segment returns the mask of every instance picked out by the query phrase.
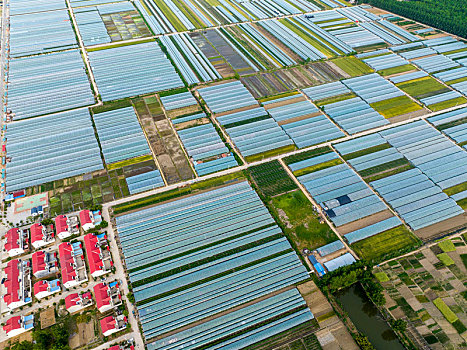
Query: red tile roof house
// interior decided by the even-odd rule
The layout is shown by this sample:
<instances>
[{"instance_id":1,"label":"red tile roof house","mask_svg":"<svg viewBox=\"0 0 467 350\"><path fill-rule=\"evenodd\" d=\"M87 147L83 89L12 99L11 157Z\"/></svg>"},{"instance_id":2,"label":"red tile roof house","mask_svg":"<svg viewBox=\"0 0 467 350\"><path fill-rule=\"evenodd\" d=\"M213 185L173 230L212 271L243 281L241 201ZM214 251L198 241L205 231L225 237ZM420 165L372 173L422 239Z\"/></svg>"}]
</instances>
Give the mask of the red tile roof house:
<instances>
[{"instance_id":1,"label":"red tile roof house","mask_svg":"<svg viewBox=\"0 0 467 350\"><path fill-rule=\"evenodd\" d=\"M110 335L126 328L127 321L126 317L122 316L115 317L113 316L109 316L100 320L101 327L103 335L106 337Z\"/></svg>"},{"instance_id":2,"label":"red tile roof house","mask_svg":"<svg viewBox=\"0 0 467 350\"><path fill-rule=\"evenodd\" d=\"M92 277L95 278L111 272L111 268L113 265L107 239L105 234L100 234L96 235L91 233L84 236L84 240L86 252L87 259L91 274Z\"/></svg>"},{"instance_id":3,"label":"red tile roof house","mask_svg":"<svg viewBox=\"0 0 467 350\"><path fill-rule=\"evenodd\" d=\"M68 217L65 215L60 215L55 218L55 222L56 232L57 236L62 240L71 236L79 233L79 226L78 219L76 216L72 216Z\"/></svg>"},{"instance_id":4,"label":"red tile roof house","mask_svg":"<svg viewBox=\"0 0 467 350\"><path fill-rule=\"evenodd\" d=\"M86 268L81 242L70 243L68 242L64 242L59 245L59 254L61 269L61 274L63 286L68 289L74 286L76 286L84 282L88 281L86 270Z\"/></svg>"},{"instance_id":5,"label":"red tile roof house","mask_svg":"<svg viewBox=\"0 0 467 350\"><path fill-rule=\"evenodd\" d=\"M30 330L34 328L34 314L24 316L15 316L8 319L6 323L3 327L3 329L8 337L11 338Z\"/></svg>"},{"instance_id":6,"label":"red tile roof house","mask_svg":"<svg viewBox=\"0 0 467 350\"><path fill-rule=\"evenodd\" d=\"M28 261L23 261L19 259L15 259L8 262L4 270L6 277L6 279L3 285L6 290L3 294L3 299L8 309L12 310L32 302L31 293L31 286L30 267Z\"/></svg>"},{"instance_id":7,"label":"red tile roof house","mask_svg":"<svg viewBox=\"0 0 467 350\"><path fill-rule=\"evenodd\" d=\"M79 214L80 221L81 227L82 227L84 231L86 231L95 227L95 224L94 217L91 211L89 210L82 210Z\"/></svg>"},{"instance_id":8,"label":"red tile roof house","mask_svg":"<svg viewBox=\"0 0 467 350\"><path fill-rule=\"evenodd\" d=\"M46 297L50 296L61 291L60 282L58 279L54 279L56 280L49 281L45 280L39 281L34 284L34 296L38 299L42 299Z\"/></svg>"},{"instance_id":9,"label":"red tile roof house","mask_svg":"<svg viewBox=\"0 0 467 350\"><path fill-rule=\"evenodd\" d=\"M103 313L109 310L122 304L121 295L118 284L117 282L113 282L108 284L104 283L100 283L94 286L94 295L96 300L96 304L99 311Z\"/></svg>"},{"instance_id":10,"label":"red tile roof house","mask_svg":"<svg viewBox=\"0 0 467 350\"><path fill-rule=\"evenodd\" d=\"M27 230L21 230L17 228L12 228L5 233L4 250L8 253L9 257L17 256L24 253L27 248L28 250L27 234Z\"/></svg>"},{"instance_id":11,"label":"red tile roof house","mask_svg":"<svg viewBox=\"0 0 467 350\"><path fill-rule=\"evenodd\" d=\"M30 228L31 243L34 248L38 249L45 246L55 242L54 234L53 225L46 226L39 223L34 223Z\"/></svg>"},{"instance_id":12,"label":"red tile roof house","mask_svg":"<svg viewBox=\"0 0 467 350\"><path fill-rule=\"evenodd\" d=\"M57 252L50 252L38 251L32 254L32 263L33 275L37 278L42 278L54 274L58 273L59 269L58 267Z\"/></svg>"},{"instance_id":13,"label":"red tile roof house","mask_svg":"<svg viewBox=\"0 0 467 350\"><path fill-rule=\"evenodd\" d=\"M70 314L81 310L93 304L91 292L86 292L84 293L80 293L82 294L75 293L68 295L65 299L65 305L67 310Z\"/></svg>"}]
</instances>

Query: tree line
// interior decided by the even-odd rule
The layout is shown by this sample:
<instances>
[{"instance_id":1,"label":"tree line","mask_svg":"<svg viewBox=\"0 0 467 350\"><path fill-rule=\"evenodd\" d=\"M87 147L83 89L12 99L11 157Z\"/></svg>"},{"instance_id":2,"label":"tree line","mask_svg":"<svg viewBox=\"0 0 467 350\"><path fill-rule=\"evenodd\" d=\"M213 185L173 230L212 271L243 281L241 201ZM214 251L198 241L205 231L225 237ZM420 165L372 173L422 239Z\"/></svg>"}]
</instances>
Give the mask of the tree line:
<instances>
[{"instance_id":1,"label":"tree line","mask_svg":"<svg viewBox=\"0 0 467 350\"><path fill-rule=\"evenodd\" d=\"M408 1L386 0L367 0L359 1L372 5L425 24L448 32L462 37L467 39L467 0L426 0Z\"/></svg>"}]
</instances>

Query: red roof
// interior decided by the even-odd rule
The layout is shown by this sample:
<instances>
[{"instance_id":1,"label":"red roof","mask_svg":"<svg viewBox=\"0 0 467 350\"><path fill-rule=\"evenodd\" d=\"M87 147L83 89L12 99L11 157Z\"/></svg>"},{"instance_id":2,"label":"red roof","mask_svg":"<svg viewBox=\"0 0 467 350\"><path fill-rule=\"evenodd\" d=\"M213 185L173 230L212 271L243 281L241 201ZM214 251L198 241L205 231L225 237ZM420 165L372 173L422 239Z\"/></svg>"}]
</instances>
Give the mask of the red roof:
<instances>
[{"instance_id":1,"label":"red roof","mask_svg":"<svg viewBox=\"0 0 467 350\"><path fill-rule=\"evenodd\" d=\"M103 260L99 257L101 252L98 243L98 238L93 234L91 233L84 236L84 240L87 256L87 258L91 274L95 272L103 269L104 265Z\"/></svg>"},{"instance_id":2,"label":"red roof","mask_svg":"<svg viewBox=\"0 0 467 350\"><path fill-rule=\"evenodd\" d=\"M120 350L120 349L119 345L115 345L111 347L106 350Z\"/></svg>"},{"instance_id":3,"label":"red roof","mask_svg":"<svg viewBox=\"0 0 467 350\"><path fill-rule=\"evenodd\" d=\"M3 327L3 329L7 334L13 330L21 328L21 316L14 316L7 320L6 324Z\"/></svg>"},{"instance_id":4,"label":"red roof","mask_svg":"<svg viewBox=\"0 0 467 350\"><path fill-rule=\"evenodd\" d=\"M78 293L74 293L72 294L71 294L66 297L65 298L65 303L66 309L68 309L76 305L80 302L81 299Z\"/></svg>"},{"instance_id":5,"label":"red roof","mask_svg":"<svg viewBox=\"0 0 467 350\"><path fill-rule=\"evenodd\" d=\"M49 285L47 281L43 280L41 281L39 281L34 284L34 295L36 295L40 292L43 292L48 290L48 285Z\"/></svg>"},{"instance_id":6,"label":"red roof","mask_svg":"<svg viewBox=\"0 0 467 350\"><path fill-rule=\"evenodd\" d=\"M111 299L107 292L109 289L109 287L103 283L100 283L94 286L94 293L96 301L96 304L98 309L104 306L110 305L110 301Z\"/></svg>"},{"instance_id":7,"label":"red roof","mask_svg":"<svg viewBox=\"0 0 467 350\"><path fill-rule=\"evenodd\" d=\"M19 269L18 267L19 261L15 259L8 262L6 267L4 271L7 276L7 279L4 284L7 291L8 292L4 295L4 299L7 305L11 304L10 303L19 301L19 291L20 287L19 278Z\"/></svg>"},{"instance_id":8,"label":"red roof","mask_svg":"<svg viewBox=\"0 0 467 350\"><path fill-rule=\"evenodd\" d=\"M110 330L116 329L116 320L112 317L114 316L109 316L100 320L101 328L103 333L104 333Z\"/></svg>"},{"instance_id":9,"label":"red roof","mask_svg":"<svg viewBox=\"0 0 467 350\"><path fill-rule=\"evenodd\" d=\"M59 233L63 232L68 231L67 220L67 219L66 215L60 215L55 218L55 220L56 232Z\"/></svg>"},{"instance_id":10,"label":"red roof","mask_svg":"<svg viewBox=\"0 0 467 350\"><path fill-rule=\"evenodd\" d=\"M59 244L59 254L61 266L62 281L65 285L65 283L73 280L76 275L76 271L72 265L74 264L72 248L71 244L67 242Z\"/></svg>"},{"instance_id":11,"label":"red roof","mask_svg":"<svg viewBox=\"0 0 467 350\"><path fill-rule=\"evenodd\" d=\"M33 274L35 274L40 271L44 271L46 268L45 257L45 253L42 251L38 251L32 254L32 260Z\"/></svg>"},{"instance_id":12,"label":"red roof","mask_svg":"<svg viewBox=\"0 0 467 350\"><path fill-rule=\"evenodd\" d=\"M43 226L39 223L35 223L30 227L31 243L33 243L37 241L41 241L43 238L43 231L42 233Z\"/></svg>"},{"instance_id":13,"label":"red roof","mask_svg":"<svg viewBox=\"0 0 467 350\"><path fill-rule=\"evenodd\" d=\"M92 223L91 217L90 216L91 214L89 210L82 210L79 214L81 226L82 226L88 223Z\"/></svg>"},{"instance_id":14,"label":"red roof","mask_svg":"<svg viewBox=\"0 0 467 350\"><path fill-rule=\"evenodd\" d=\"M13 228L9 230L8 230L5 236L6 237L6 241L5 246L6 251L9 251L13 249L19 248L19 236L20 238L19 229L17 228Z\"/></svg>"}]
</instances>

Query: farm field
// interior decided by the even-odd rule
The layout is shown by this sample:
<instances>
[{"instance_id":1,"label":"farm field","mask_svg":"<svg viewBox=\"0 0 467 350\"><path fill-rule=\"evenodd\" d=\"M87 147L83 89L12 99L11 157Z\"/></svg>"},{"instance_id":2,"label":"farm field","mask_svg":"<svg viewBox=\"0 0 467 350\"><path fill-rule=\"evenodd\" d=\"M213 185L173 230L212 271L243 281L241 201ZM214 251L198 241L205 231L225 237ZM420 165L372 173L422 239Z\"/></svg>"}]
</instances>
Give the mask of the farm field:
<instances>
[{"instance_id":1,"label":"farm field","mask_svg":"<svg viewBox=\"0 0 467 350\"><path fill-rule=\"evenodd\" d=\"M396 317L407 317L415 328L431 347L438 349L445 349L460 345L464 342L463 335L466 330L465 324L467 320L466 315L465 283L467 275L465 262L466 244L462 235L455 238L445 240L428 248L424 248L414 254L381 265L375 269L379 276L382 285L388 293L386 304L388 311Z\"/></svg>"},{"instance_id":2,"label":"farm field","mask_svg":"<svg viewBox=\"0 0 467 350\"><path fill-rule=\"evenodd\" d=\"M372 303L386 307L381 316L408 349L407 338L422 347L437 349L463 348L467 337L467 243L463 234L467 226L467 44L466 40L368 5L341 0L144 0L122 1L94 0L5 0L2 4L2 77L1 178L3 255L2 288L16 287L15 266L25 305L8 310L2 306L0 343L13 350L30 344L14 344L17 339L34 339L38 348L40 326L48 333L61 318L74 310L64 298L73 292L72 304L94 299L84 312L78 311L70 342L74 348L93 347L130 349L266 349L364 349L367 334L340 309L336 292L359 282ZM79 216L79 234L72 237L73 265L63 255L60 214ZM53 254L58 248L61 272L43 279L35 270L37 248ZM123 305L103 312L95 285L103 283L119 289ZM82 258L87 282L68 289L66 265L79 269L78 256ZM60 295L41 298L39 289L52 278L60 280ZM113 257L109 272L97 266L92 257L104 258ZM25 334L11 340L11 322ZM108 336L105 327L126 327ZM95 255L86 239L97 239ZM16 211L18 197L26 207ZM29 196L42 199L40 207ZM67 219L65 231L74 231ZM12 316L29 317L18 322Z\"/></svg>"}]
</instances>

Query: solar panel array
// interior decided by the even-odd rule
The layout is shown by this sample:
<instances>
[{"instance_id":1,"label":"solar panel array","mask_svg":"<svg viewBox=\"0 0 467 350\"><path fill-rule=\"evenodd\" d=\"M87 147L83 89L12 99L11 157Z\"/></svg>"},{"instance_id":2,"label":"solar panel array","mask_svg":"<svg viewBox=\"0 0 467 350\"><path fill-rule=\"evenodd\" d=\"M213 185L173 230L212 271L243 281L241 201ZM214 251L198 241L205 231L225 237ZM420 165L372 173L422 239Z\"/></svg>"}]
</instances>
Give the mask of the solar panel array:
<instances>
[{"instance_id":1,"label":"solar panel array","mask_svg":"<svg viewBox=\"0 0 467 350\"><path fill-rule=\"evenodd\" d=\"M170 332L217 313L225 311L306 279L308 274L290 245L256 193L247 182L241 182L203 193L183 198L154 207L117 217L116 221L122 248L138 308L144 336L148 340L165 333ZM232 318L226 317L205 325L220 335L234 334L235 330L223 334L220 325L228 324ZM191 327L180 335L180 339L190 339L190 334L203 334L198 327ZM158 345L171 346L166 341ZM239 309L248 314L249 309ZM182 271L179 266L187 266ZM208 257L210 262L203 263Z\"/></svg>"},{"instance_id":2,"label":"solar panel array","mask_svg":"<svg viewBox=\"0 0 467 350\"><path fill-rule=\"evenodd\" d=\"M148 344L148 349L153 350L157 349L164 350L182 348L188 350L197 348L201 346L206 346L210 343L215 342L229 335L234 331L241 331L279 317L290 310L305 306L305 302L296 288L281 293L215 319L182 331ZM285 323L285 329L290 328L297 324L288 318L279 323ZM282 327L267 334L268 337L284 330ZM311 320L313 316L308 309L305 314L309 317L306 319ZM228 345L223 343L222 348Z\"/></svg>"},{"instance_id":3,"label":"solar panel array","mask_svg":"<svg viewBox=\"0 0 467 350\"><path fill-rule=\"evenodd\" d=\"M323 107L325 112L348 133L353 134L380 126L386 125L390 123L385 118L376 111L366 102L359 97L349 99L329 104L328 104Z\"/></svg>"},{"instance_id":4,"label":"solar panel array","mask_svg":"<svg viewBox=\"0 0 467 350\"><path fill-rule=\"evenodd\" d=\"M16 114L15 119L21 119L78 107L94 104L94 99L81 55L77 49L69 51L52 53L45 55L20 58L11 60L9 68L8 107Z\"/></svg>"},{"instance_id":5,"label":"solar panel array","mask_svg":"<svg viewBox=\"0 0 467 350\"><path fill-rule=\"evenodd\" d=\"M101 50L88 52L90 62L98 88L103 100L107 101L175 88L182 87L183 83L170 62L160 48L154 41L146 43L124 46Z\"/></svg>"},{"instance_id":6,"label":"solar panel array","mask_svg":"<svg viewBox=\"0 0 467 350\"><path fill-rule=\"evenodd\" d=\"M235 81L198 89L200 95L206 103L210 110L214 113L220 113L253 105L257 105L257 102L251 94L240 81Z\"/></svg>"},{"instance_id":7,"label":"solar panel array","mask_svg":"<svg viewBox=\"0 0 467 350\"><path fill-rule=\"evenodd\" d=\"M387 209L386 205L379 199L359 176L348 165L344 163L298 177L298 179L317 202L325 211L330 220L338 227L385 210Z\"/></svg>"},{"instance_id":8,"label":"solar panel array","mask_svg":"<svg viewBox=\"0 0 467 350\"><path fill-rule=\"evenodd\" d=\"M11 16L10 21L10 57L16 57L62 50L74 48L78 47L74 31L67 10L58 10L56 11L44 12L39 15L35 14L27 14Z\"/></svg>"},{"instance_id":9,"label":"solar panel array","mask_svg":"<svg viewBox=\"0 0 467 350\"><path fill-rule=\"evenodd\" d=\"M7 149L8 155L12 161L6 165L6 187L8 191L12 191L44 183L95 171L103 168L100 152L89 113L87 109L82 109L15 122L8 125L8 134Z\"/></svg>"},{"instance_id":10,"label":"solar panel array","mask_svg":"<svg viewBox=\"0 0 467 350\"><path fill-rule=\"evenodd\" d=\"M455 201L448 196L425 175L417 168L403 172L369 183L396 211L413 230L417 230L445 220L463 213L463 209L457 205Z\"/></svg>"},{"instance_id":11,"label":"solar panel array","mask_svg":"<svg viewBox=\"0 0 467 350\"><path fill-rule=\"evenodd\" d=\"M393 128L380 132L383 137L433 181L435 184L444 189L454 186L466 181L467 177L467 152L455 144L439 132L424 121L418 121L413 123Z\"/></svg>"},{"instance_id":12,"label":"solar panel array","mask_svg":"<svg viewBox=\"0 0 467 350\"><path fill-rule=\"evenodd\" d=\"M126 177L126 181L130 194L134 194L139 193L150 190L156 188L164 186L164 182L162 178L161 174L159 170L155 170L129 177Z\"/></svg>"},{"instance_id":13,"label":"solar panel array","mask_svg":"<svg viewBox=\"0 0 467 350\"><path fill-rule=\"evenodd\" d=\"M203 125L189 128L182 130L178 130L177 132L189 156L195 165L195 169L199 175L203 175L236 166L237 164L234 157L230 153L228 149L223 142L212 124L205 124ZM198 172L199 169L201 173Z\"/></svg>"},{"instance_id":14,"label":"solar panel array","mask_svg":"<svg viewBox=\"0 0 467 350\"><path fill-rule=\"evenodd\" d=\"M325 116L319 113L319 110L310 102L306 100L268 109L268 112L281 126L298 147L301 148L328 141L345 136L345 134ZM299 120L293 122L294 117ZM313 116L307 116L311 114Z\"/></svg>"},{"instance_id":15,"label":"solar panel array","mask_svg":"<svg viewBox=\"0 0 467 350\"><path fill-rule=\"evenodd\" d=\"M273 118L272 119L262 107L252 109L227 115L218 118L218 120L225 128L230 137L242 155L246 157L293 144L293 142L289 137ZM240 123L242 124L236 126L232 123Z\"/></svg>"},{"instance_id":16,"label":"solar panel array","mask_svg":"<svg viewBox=\"0 0 467 350\"><path fill-rule=\"evenodd\" d=\"M151 154L147 141L134 110L132 107L127 107L96 114L93 117L105 161L108 164L144 155Z\"/></svg>"}]
</instances>

